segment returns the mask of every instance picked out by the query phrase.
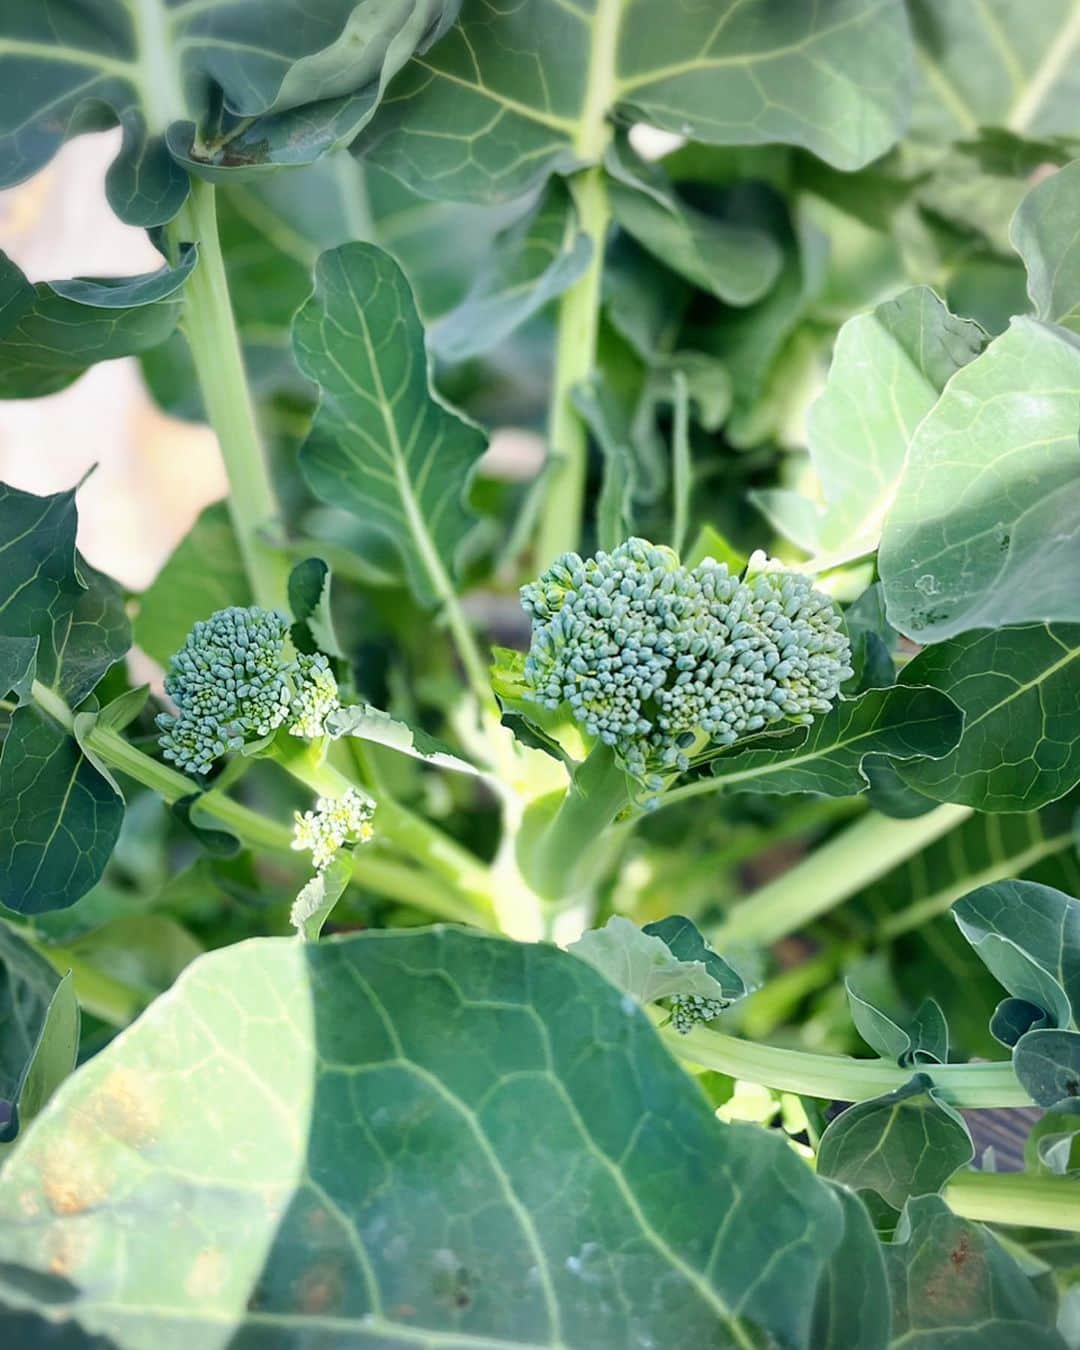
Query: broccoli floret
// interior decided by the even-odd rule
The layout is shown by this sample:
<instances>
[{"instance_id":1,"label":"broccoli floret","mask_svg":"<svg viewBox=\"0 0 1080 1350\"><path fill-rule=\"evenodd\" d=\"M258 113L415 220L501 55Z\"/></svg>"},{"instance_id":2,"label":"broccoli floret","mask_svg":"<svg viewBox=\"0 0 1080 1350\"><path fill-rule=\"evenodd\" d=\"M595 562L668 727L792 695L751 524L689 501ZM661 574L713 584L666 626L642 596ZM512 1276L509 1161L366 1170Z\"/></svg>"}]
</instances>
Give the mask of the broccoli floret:
<instances>
[{"instance_id":1,"label":"broccoli floret","mask_svg":"<svg viewBox=\"0 0 1080 1350\"><path fill-rule=\"evenodd\" d=\"M728 1005L722 1000L709 998L699 995L673 995L667 1001L673 1029L680 1034L686 1035L696 1026L705 1024L717 1018Z\"/></svg>"},{"instance_id":2,"label":"broccoli floret","mask_svg":"<svg viewBox=\"0 0 1080 1350\"><path fill-rule=\"evenodd\" d=\"M294 656L288 646L288 623L281 614L255 606L226 608L195 624L181 649L172 657L164 689L177 708L176 714L161 713L157 719L163 756L188 773L206 774L217 760L256 738L268 736L288 720L291 734L308 738L320 736L326 714L337 706L337 684L325 656Z\"/></svg>"},{"instance_id":3,"label":"broccoli floret","mask_svg":"<svg viewBox=\"0 0 1080 1350\"><path fill-rule=\"evenodd\" d=\"M707 745L725 746L784 719L804 724L828 709L851 672L850 647L837 609L806 579L755 553L741 579L710 557L692 569L682 566L672 550L633 538L610 552L584 559L573 553L562 556L535 582L521 589L522 604L533 620L531 646L525 662L525 678L534 700L553 710L565 702L590 735L609 745L634 776L684 771Z\"/></svg>"},{"instance_id":4,"label":"broccoli floret","mask_svg":"<svg viewBox=\"0 0 1080 1350\"><path fill-rule=\"evenodd\" d=\"M313 864L317 871L322 871L332 862L337 852L348 842L365 843L371 840L374 832L370 822L375 810L375 801L357 789L351 787L340 798L319 797L313 810L296 813L292 846L295 850L311 850Z\"/></svg>"}]
</instances>

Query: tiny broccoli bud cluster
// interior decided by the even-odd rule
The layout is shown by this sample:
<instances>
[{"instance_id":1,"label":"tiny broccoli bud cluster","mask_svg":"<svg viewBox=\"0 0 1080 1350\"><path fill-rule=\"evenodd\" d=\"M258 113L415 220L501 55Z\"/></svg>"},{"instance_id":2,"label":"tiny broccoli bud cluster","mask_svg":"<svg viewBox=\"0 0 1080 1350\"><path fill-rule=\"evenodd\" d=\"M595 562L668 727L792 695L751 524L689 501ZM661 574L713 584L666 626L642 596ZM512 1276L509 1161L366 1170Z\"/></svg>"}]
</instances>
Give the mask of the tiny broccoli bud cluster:
<instances>
[{"instance_id":1,"label":"tiny broccoli bud cluster","mask_svg":"<svg viewBox=\"0 0 1080 1350\"><path fill-rule=\"evenodd\" d=\"M584 560L576 554L564 554L537 581L522 588L522 604L534 621L524 674L534 700L551 709L565 703L590 734L612 747L634 775L686 770L693 753L711 744L724 746L784 719L804 724L828 709L850 673L850 648L838 611L808 580L755 553L741 579L710 557L692 569L683 567L671 550L634 538L609 552Z\"/></svg>"},{"instance_id":2,"label":"tiny broccoli bud cluster","mask_svg":"<svg viewBox=\"0 0 1080 1350\"><path fill-rule=\"evenodd\" d=\"M672 1027L680 1034L686 1035L696 1026L710 1022L720 1015L727 1005L723 1000L709 998L699 995L672 995L668 1001Z\"/></svg>"},{"instance_id":3,"label":"tiny broccoli bud cluster","mask_svg":"<svg viewBox=\"0 0 1080 1350\"><path fill-rule=\"evenodd\" d=\"M351 788L338 798L319 797L313 810L296 813L292 846L296 850L310 851L316 871L321 871L328 867L339 850L347 843L368 843L372 838L374 833L371 821L375 808L373 800L357 789Z\"/></svg>"},{"instance_id":4,"label":"tiny broccoli bud cluster","mask_svg":"<svg viewBox=\"0 0 1080 1350\"><path fill-rule=\"evenodd\" d=\"M226 608L195 624L181 649L172 657L164 689L177 708L176 714L161 713L157 719L163 756L188 773L206 774L217 760L252 740L269 735L288 720L292 734L312 738L321 734L326 714L337 706L337 685L324 655L290 659L286 651L288 623L281 614L253 606Z\"/></svg>"}]
</instances>

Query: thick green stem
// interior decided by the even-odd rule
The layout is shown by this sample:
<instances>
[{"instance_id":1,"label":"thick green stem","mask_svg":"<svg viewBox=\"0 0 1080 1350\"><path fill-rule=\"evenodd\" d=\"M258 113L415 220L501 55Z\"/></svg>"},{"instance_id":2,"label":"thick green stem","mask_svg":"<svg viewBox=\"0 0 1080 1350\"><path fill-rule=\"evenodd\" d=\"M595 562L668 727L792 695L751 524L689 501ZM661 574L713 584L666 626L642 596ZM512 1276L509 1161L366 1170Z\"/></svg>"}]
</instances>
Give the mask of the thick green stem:
<instances>
[{"instance_id":1,"label":"thick green stem","mask_svg":"<svg viewBox=\"0 0 1080 1350\"><path fill-rule=\"evenodd\" d=\"M71 972L75 994L81 1008L111 1026L122 1027L131 1022L151 1001L143 991L134 989L88 963L69 948L49 945L36 940L20 929L20 934L38 954L48 961L61 976Z\"/></svg>"},{"instance_id":2,"label":"thick green stem","mask_svg":"<svg viewBox=\"0 0 1080 1350\"><path fill-rule=\"evenodd\" d=\"M972 813L969 807L945 805L913 820L896 820L872 811L733 908L723 922L709 934L710 941L717 947L734 943L769 944L801 928L873 882L967 819Z\"/></svg>"},{"instance_id":3,"label":"thick green stem","mask_svg":"<svg viewBox=\"0 0 1080 1350\"><path fill-rule=\"evenodd\" d=\"M375 823L378 837L421 865L430 873L448 883L472 905L472 921L488 928L492 925L494 912L489 869L471 853L451 838L385 794L378 796ZM277 752L276 759L290 775L321 795L338 798L355 784L325 759L320 761L307 746L297 741L296 747L286 747Z\"/></svg>"},{"instance_id":4,"label":"thick green stem","mask_svg":"<svg viewBox=\"0 0 1080 1350\"><path fill-rule=\"evenodd\" d=\"M572 401L574 389L591 374L595 366L605 239L609 222L609 208L602 168L587 169L571 180L571 190L578 213L580 228L590 241L592 252L587 270L563 296L559 306L554 373L549 420L550 459L545 485L545 495L538 536L536 561L539 571L556 557L579 546L584 502L587 465L587 431Z\"/></svg>"},{"instance_id":5,"label":"thick green stem","mask_svg":"<svg viewBox=\"0 0 1080 1350\"><path fill-rule=\"evenodd\" d=\"M702 1027L684 1035L666 1028L659 1033L670 1051L685 1061L763 1086L822 1099L853 1102L872 1098L905 1086L914 1072L883 1060L862 1060L759 1044ZM956 1106L974 1109L1031 1105L1031 1099L1016 1078L1011 1062L946 1065L920 1065L918 1072L931 1078L940 1098Z\"/></svg>"},{"instance_id":6,"label":"thick green stem","mask_svg":"<svg viewBox=\"0 0 1080 1350\"><path fill-rule=\"evenodd\" d=\"M217 435L229 482L228 506L240 551L256 602L268 608L282 608L286 603L287 563L264 539L278 518L278 506L259 436L230 298L217 225L214 187L193 178L190 196L174 228L174 238L198 243L200 259L186 285L183 322L209 421Z\"/></svg>"},{"instance_id":7,"label":"thick green stem","mask_svg":"<svg viewBox=\"0 0 1080 1350\"><path fill-rule=\"evenodd\" d=\"M945 1187L944 1198L954 1213L980 1222L1080 1232L1080 1187L1073 1177L1060 1176L963 1171L956 1174Z\"/></svg>"},{"instance_id":8,"label":"thick green stem","mask_svg":"<svg viewBox=\"0 0 1080 1350\"><path fill-rule=\"evenodd\" d=\"M519 841L519 861L524 878L540 897L551 902L569 900L582 892L595 878L595 868L607 855L602 843L605 833L631 799L630 779L618 765L612 748L600 744L579 764L567 789L557 803L545 798L527 812Z\"/></svg>"}]
</instances>

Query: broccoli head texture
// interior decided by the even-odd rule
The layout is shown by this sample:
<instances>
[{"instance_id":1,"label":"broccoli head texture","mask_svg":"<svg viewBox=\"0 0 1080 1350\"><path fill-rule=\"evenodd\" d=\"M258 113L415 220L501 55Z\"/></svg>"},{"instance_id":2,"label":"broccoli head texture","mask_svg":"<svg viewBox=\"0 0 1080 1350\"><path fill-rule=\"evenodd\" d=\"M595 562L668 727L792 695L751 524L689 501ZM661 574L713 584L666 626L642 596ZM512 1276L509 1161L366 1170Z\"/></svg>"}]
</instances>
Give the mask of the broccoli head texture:
<instances>
[{"instance_id":1,"label":"broccoli head texture","mask_svg":"<svg viewBox=\"0 0 1080 1350\"><path fill-rule=\"evenodd\" d=\"M288 721L290 733L311 739L321 734L325 715L337 706L337 685L325 655L293 656L287 644L289 624L282 614L255 606L226 608L195 624L180 650L172 657L164 688L178 712L160 714L157 719L163 756L188 773L206 774L217 760L252 740L269 735Z\"/></svg>"},{"instance_id":2,"label":"broccoli head texture","mask_svg":"<svg viewBox=\"0 0 1080 1350\"><path fill-rule=\"evenodd\" d=\"M720 999L713 999L698 995L673 995L668 999L672 1028L680 1034L685 1035L699 1025L703 1025L717 1018L729 1005Z\"/></svg>"},{"instance_id":3,"label":"broccoli head texture","mask_svg":"<svg viewBox=\"0 0 1080 1350\"><path fill-rule=\"evenodd\" d=\"M725 746L783 720L804 724L828 709L851 672L850 647L838 610L809 580L755 553L741 579L710 557L691 569L681 565L674 551L636 538L587 560L570 552L520 592L523 605L532 618L532 638L524 675L532 698L552 710L565 703L590 735L611 746L634 776L686 770L693 755L709 745Z\"/></svg>"},{"instance_id":4,"label":"broccoli head texture","mask_svg":"<svg viewBox=\"0 0 1080 1350\"><path fill-rule=\"evenodd\" d=\"M365 843L371 840L374 833L371 823L375 808L374 801L358 789L350 788L340 797L319 797L313 810L296 813L292 845L293 849L311 851L313 864L317 871L323 871L332 862L338 851L348 843Z\"/></svg>"}]
</instances>

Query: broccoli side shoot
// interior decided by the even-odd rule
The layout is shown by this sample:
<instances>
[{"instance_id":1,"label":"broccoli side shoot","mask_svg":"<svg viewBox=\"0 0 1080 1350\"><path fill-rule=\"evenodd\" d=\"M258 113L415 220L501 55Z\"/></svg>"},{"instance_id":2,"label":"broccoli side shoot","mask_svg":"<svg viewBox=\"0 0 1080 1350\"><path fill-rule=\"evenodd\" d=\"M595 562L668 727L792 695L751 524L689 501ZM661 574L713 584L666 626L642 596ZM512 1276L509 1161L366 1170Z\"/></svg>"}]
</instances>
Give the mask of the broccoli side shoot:
<instances>
[{"instance_id":1,"label":"broccoli side shoot","mask_svg":"<svg viewBox=\"0 0 1080 1350\"><path fill-rule=\"evenodd\" d=\"M561 556L537 581L522 588L522 603L534 622L524 673L534 699L550 709L566 703L587 732L611 748L635 777L684 771L707 746L723 746L784 720L804 724L828 709L851 672L850 647L838 610L810 581L755 553L742 578L730 575L726 566L708 558L692 569L682 566L673 551L636 538L587 560L572 553Z\"/></svg>"},{"instance_id":2,"label":"broccoli side shoot","mask_svg":"<svg viewBox=\"0 0 1080 1350\"><path fill-rule=\"evenodd\" d=\"M180 650L172 657L164 689L177 708L176 714L160 714L157 719L163 756L185 772L205 775L217 760L251 741L269 735L286 722L291 734L312 739L322 734L326 714L337 707L337 685L325 655L295 656L288 643L288 621L279 613L255 606L226 608L195 624Z\"/></svg>"}]
</instances>

